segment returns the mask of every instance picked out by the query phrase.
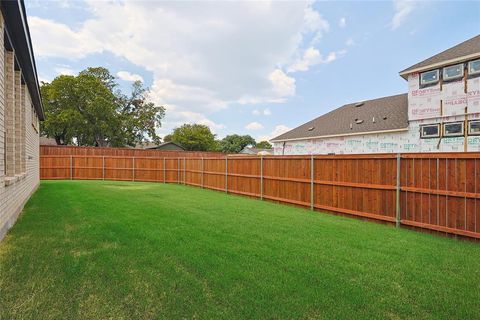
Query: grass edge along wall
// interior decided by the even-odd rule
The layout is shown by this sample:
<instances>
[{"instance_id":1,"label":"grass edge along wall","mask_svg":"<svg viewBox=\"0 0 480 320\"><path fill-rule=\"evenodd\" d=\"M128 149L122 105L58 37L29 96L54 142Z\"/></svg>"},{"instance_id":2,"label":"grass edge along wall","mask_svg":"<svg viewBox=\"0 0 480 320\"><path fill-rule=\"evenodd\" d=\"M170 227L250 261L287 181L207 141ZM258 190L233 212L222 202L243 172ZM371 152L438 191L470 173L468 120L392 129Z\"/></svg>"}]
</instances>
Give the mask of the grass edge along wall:
<instances>
[{"instance_id":1,"label":"grass edge along wall","mask_svg":"<svg viewBox=\"0 0 480 320\"><path fill-rule=\"evenodd\" d=\"M480 153L426 153L422 154L380 154L358 155L238 157L177 157L166 158L114 156L41 156L41 179L81 179L143 181L184 184L242 195L281 202L380 221L480 239Z\"/></svg>"}]
</instances>

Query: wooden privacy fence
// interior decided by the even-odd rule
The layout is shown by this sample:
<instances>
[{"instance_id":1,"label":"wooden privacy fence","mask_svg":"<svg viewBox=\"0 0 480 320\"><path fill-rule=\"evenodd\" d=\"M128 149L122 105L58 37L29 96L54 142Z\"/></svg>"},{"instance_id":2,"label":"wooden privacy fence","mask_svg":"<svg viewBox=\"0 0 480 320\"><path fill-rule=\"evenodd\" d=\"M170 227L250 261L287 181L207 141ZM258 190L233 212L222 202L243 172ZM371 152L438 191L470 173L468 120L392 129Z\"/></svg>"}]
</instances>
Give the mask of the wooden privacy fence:
<instances>
[{"instance_id":1,"label":"wooden privacy fence","mask_svg":"<svg viewBox=\"0 0 480 320\"><path fill-rule=\"evenodd\" d=\"M338 155L332 156L200 157L165 157L161 158L114 156L57 156L41 155L41 179L84 179L150 181L190 185L237 194L299 205L322 210L357 216L404 225L476 238L480 238L480 153L428 154Z\"/></svg>"},{"instance_id":2,"label":"wooden privacy fence","mask_svg":"<svg viewBox=\"0 0 480 320\"><path fill-rule=\"evenodd\" d=\"M225 156L225 154L218 152L192 151L181 151L165 150L145 149L123 148L113 148L107 147L103 148L97 147L60 146L41 145L40 148L40 155L80 155L113 156L142 157L208 157L206 156L215 157Z\"/></svg>"}]
</instances>

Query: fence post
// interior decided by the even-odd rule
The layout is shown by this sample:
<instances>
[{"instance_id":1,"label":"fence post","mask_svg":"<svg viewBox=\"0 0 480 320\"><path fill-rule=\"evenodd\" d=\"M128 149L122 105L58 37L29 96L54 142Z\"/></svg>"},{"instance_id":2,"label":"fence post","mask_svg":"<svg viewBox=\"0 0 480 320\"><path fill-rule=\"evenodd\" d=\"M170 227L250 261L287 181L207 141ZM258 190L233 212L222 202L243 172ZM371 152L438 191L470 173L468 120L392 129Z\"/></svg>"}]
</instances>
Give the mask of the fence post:
<instances>
[{"instance_id":1,"label":"fence post","mask_svg":"<svg viewBox=\"0 0 480 320\"><path fill-rule=\"evenodd\" d=\"M105 156L102 156L102 180L105 180Z\"/></svg>"},{"instance_id":2,"label":"fence post","mask_svg":"<svg viewBox=\"0 0 480 320\"><path fill-rule=\"evenodd\" d=\"M400 193L401 185L400 181L401 177L401 165L400 160L401 162L401 156L399 152L397 155L397 159L396 163L397 169L396 180L397 178L396 193L396 228L400 227L401 223L400 201Z\"/></svg>"},{"instance_id":3,"label":"fence post","mask_svg":"<svg viewBox=\"0 0 480 320\"><path fill-rule=\"evenodd\" d=\"M228 156L226 156L225 159L225 192L228 193Z\"/></svg>"},{"instance_id":4,"label":"fence post","mask_svg":"<svg viewBox=\"0 0 480 320\"><path fill-rule=\"evenodd\" d=\"M263 200L263 156L261 156L260 161L260 199Z\"/></svg>"},{"instance_id":5,"label":"fence post","mask_svg":"<svg viewBox=\"0 0 480 320\"><path fill-rule=\"evenodd\" d=\"M310 172L310 194L310 203L311 201L310 208L312 210L314 210L314 157L312 153L311 157Z\"/></svg>"},{"instance_id":6,"label":"fence post","mask_svg":"<svg viewBox=\"0 0 480 320\"><path fill-rule=\"evenodd\" d=\"M186 185L186 159L184 156L184 163L183 167L184 171L183 176L183 184Z\"/></svg>"},{"instance_id":7,"label":"fence post","mask_svg":"<svg viewBox=\"0 0 480 320\"><path fill-rule=\"evenodd\" d=\"M166 161L164 156L163 161L163 182L165 185L166 181Z\"/></svg>"},{"instance_id":8,"label":"fence post","mask_svg":"<svg viewBox=\"0 0 480 320\"><path fill-rule=\"evenodd\" d=\"M201 187L204 188L204 159L202 156L201 161Z\"/></svg>"},{"instance_id":9,"label":"fence post","mask_svg":"<svg viewBox=\"0 0 480 320\"><path fill-rule=\"evenodd\" d=\"M70 180L73 180L73 156L70 156Z\"/></svg>"},{"instance_id":10,"label":"fence post","mask_svg":"<svg viewBox=\"0 0 480 320\"><path fill-rule=\"evenodd\" d=\"M135 181L135 157L133 157L132 170L132 181Z\"/></svg>"},{"instance_id":11,"label":"fence post","mask_svg":"<svg viewBox=\"0 0 480 320\"><path fill-rule=\"evenodd\" d=\"M177 158L177 184L181 183L180 182L180 158Z\"/></svg>"}]
</instances>

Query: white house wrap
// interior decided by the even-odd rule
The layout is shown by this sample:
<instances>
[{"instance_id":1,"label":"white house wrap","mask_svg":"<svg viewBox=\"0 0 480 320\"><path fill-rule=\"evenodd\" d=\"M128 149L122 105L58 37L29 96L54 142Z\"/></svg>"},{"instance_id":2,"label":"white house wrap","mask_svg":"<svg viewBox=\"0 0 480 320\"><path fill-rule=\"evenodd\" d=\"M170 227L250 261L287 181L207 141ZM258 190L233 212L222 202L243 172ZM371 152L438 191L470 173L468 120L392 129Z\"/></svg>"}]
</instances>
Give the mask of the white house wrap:
<instances>
[{"instance_id":1,"label":"white house wrap","mask_svg":"<svg viewBox=\"0 0 480 320\"><path fill-rule=\"evenodd\" d=\"M318 154L385 153L410 152L449 152L480 151L480 36L477 36L423 61L401 72L401 76L408 81L408 93L404 94L348 104L272 139L275 155Z\"/></svg>"}]
</instances>

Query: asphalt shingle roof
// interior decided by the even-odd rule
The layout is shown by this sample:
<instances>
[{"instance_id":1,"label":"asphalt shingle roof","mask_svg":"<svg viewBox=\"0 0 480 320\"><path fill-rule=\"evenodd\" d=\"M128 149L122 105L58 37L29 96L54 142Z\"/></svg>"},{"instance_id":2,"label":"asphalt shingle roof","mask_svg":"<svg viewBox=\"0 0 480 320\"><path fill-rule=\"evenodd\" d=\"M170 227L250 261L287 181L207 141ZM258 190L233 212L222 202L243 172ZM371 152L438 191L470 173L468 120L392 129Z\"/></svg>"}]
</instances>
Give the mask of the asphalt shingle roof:
<instances>
[{"instance_id":1,"label":"asphalt shingle roof","mask_svg":"<svg viewBox=\"0 0 480 320\"><path fill-rule=\"evenodd\" d=\"M407 93L365 101L359 106L360 103L353 103L345 105L272 139L272 141L281 141L326 136L381 131L387 130L404 129L408 127L408 108Z\"/></svg>"},{"instance_id":2,"label":"asphalt shingle roof","mask_svg":"<svg viewBox=\"0 0 480 320\"><path fill-rule=\"evenodd\" d=\"M437 54L410 67L400 72L400 74L407 74L415 70L448 61L475 54L480 54L480 35L478 35L461 43L442 52Z\"/></svg>"}]
</instances>

